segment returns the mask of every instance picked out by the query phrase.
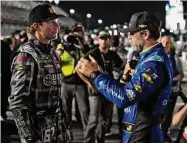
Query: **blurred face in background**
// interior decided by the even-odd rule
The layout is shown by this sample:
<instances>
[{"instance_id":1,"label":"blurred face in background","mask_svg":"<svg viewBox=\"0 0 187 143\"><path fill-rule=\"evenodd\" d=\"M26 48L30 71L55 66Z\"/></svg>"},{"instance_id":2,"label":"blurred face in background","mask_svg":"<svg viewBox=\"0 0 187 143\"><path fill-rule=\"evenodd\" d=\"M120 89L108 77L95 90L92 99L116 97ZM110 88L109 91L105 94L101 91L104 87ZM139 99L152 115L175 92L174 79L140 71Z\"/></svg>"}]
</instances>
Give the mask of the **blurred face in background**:
<instances>
[{"instance_id":1,"label":"blurred face in background","mask_svg":"<svg viewBox=\"0 0 187 143\"><path fill-rule=\"evenodd\" d=\"M87 41L89 43L91 41L91 37L88 35L84 35L84 39L86 43Z\"/></svg>"},{"instance_id":2,"label":"blurred face in background","mask_svg":"<svg viewBox=\"0 0 187 143\"><path fill-rule=\"evenodd\" d=\"M85 30L83 25L79 24L78 24L74 30L74 34L75 34L83 38L84 38Z\"/></svg>"},{"instance_id":3,"label":"blurred face in background","mask_svg":"<svg viewBox=\"0 0 187 143\"><path fill-rule=\"evenodd\" d=\"M169 54L171 52L172 44L172 40L170 36L165 36L161 37L160 41L164 47L167 54Z\"/></svg>"},{"instance_id":4,"label":"blurred face in background","mask_svg":"<svg viewBox=\"0 0 187 143\"><path fill-rule=\"evenodd\" d=\"M98 39L99 45L99 49L102 51L108 49L109 49L110 45L110 38L108 37L101 37Z\"/></svg>"}]
</instances>

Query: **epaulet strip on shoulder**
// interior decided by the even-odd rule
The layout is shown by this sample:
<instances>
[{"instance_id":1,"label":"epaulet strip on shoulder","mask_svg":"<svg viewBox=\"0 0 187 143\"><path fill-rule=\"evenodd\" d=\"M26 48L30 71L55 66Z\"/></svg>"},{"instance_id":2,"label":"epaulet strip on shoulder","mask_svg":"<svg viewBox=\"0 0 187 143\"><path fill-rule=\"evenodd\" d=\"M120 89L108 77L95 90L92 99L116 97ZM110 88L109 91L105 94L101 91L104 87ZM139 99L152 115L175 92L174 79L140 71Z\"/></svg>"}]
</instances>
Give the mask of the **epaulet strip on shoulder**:
<instances>
[{"instance_id":1,"label":"epaulet strip on shoulder","mask_svg":"<svg viewBox=\"0 0 187 143\"><path fill-rule=\"evenodd\" d=\"M18 51L27 53L31 55L36 61L37 59L37 54L35 50L34 51L34 47L32 43L28 42L24 44L19 48L19 50Z\"/></svg>"}]
</instances>

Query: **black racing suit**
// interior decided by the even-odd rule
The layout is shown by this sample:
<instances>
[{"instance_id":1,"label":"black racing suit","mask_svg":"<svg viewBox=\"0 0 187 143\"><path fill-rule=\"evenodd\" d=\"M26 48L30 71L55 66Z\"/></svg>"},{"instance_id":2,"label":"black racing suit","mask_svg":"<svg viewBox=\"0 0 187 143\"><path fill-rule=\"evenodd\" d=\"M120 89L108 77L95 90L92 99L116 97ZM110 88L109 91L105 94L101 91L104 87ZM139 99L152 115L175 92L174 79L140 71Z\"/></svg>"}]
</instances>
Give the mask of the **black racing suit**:
<instances>
[{"instance_id":1,"label":"black racing suit","mask_svg":"<svg viewBox=\"0 0 187 143\"><path fill-rule=\"evenodd\" d=\"M17 52L14 53L12 58L13 60L11 67L12 74L11 81L11 94L9 98L10 109L13 113L18 130L22 143L33 143L39 140L43 143L64 143L66 139L66 115L62 108L60 108L59 104L59 100L61 88L61 77L60 62L54 50L51 46L40 43L37 39L33 39L20 47Z\"/></svg>"}]
</instances>

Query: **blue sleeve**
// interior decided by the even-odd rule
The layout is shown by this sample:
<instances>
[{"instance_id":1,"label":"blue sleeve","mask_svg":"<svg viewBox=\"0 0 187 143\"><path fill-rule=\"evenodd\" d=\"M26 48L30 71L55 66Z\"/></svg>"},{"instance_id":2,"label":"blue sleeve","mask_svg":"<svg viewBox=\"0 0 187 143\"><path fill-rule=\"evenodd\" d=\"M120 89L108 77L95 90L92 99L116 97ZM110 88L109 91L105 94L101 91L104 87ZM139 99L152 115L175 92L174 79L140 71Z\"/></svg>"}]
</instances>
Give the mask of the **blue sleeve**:
<instances>
[{"instance_id":1,"label":"blue sleeve","mask_svg":"<svg viewBox=\"0 0 187 143\"><path fill-rule=\"evenodd\" d=\"M99 92L109 100L115 104L120 108L123 108L130 105L131 104L136 102L143 101L146 97L150 96L161 87L163 86L165 76L164 75L165 71L164 67L162 63L154 62L147 62L147 63L143 65L134 73L130 82L125 85L120 83L111 77L105 74L100 74L95 78L94 83Z\"/></svg>"}]
</instances>

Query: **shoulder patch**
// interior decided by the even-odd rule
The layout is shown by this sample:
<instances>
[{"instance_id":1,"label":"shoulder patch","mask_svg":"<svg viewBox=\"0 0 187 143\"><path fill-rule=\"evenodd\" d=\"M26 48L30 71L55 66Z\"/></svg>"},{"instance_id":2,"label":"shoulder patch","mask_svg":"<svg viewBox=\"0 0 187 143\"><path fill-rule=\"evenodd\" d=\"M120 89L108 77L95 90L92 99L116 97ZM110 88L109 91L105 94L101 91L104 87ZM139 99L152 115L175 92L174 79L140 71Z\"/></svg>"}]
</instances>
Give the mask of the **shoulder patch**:
<instances>
[{"instance_id":1,"label":"shoulder patch","mask_svg":"<svg viewBox=\"0 0 187 143\"><path fill-rule=\"evenodd\" d=\"M25 55L18 55L16 59L16 62L24 62L27 58L27 56Z\"/></svg>"},{"instance_id":2,"label":"shoulder patch","mask_svg":"<svg viewBox=\"0 0 187 143\"><path fill-rule=\"evenodd\" d=\"M151 61L164 62L164 59L161 57L157 55L155 55L150 57L146 59L145 59L144 63L147 62Z\"/></svg>"}]
</instances>

